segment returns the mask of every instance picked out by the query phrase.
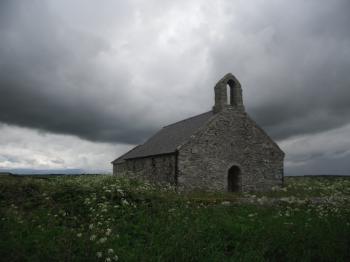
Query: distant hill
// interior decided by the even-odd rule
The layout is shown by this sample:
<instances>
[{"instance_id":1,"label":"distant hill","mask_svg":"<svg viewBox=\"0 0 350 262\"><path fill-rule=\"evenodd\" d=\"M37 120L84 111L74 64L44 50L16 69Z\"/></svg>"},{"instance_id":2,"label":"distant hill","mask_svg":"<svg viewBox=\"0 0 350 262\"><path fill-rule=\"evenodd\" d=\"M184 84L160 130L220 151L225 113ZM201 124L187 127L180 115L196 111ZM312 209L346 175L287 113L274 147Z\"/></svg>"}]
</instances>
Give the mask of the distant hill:
<instances>
[{"instance_id":1,"label":"distant hill","mask_svg":"<svg viewBox=\"0 0 350 262\"><path fill-rule=\"evenodd\" d=\"M0 169L0 173L9 173L23 175L33 175L56 174L79 174L86 173L86 171L81 169Z\"/></svg>"},{"instance_id":2,"label":"distant hill","mask_svg":"<svg viewBox=\"0 0 350 262\"><path fill-rule=\"evenodd\" d=\"M0 170L0 176L4 176L13 175L12 173L8 172L1 172Z\"/></svg>"},{"instance_id":3,"label":"distant hill","mask_svg":"<svg viewBox=\"0 0 350 262\"><path fill-rule=\"evenodd\" d=\"M24 176L31 175L29 176L40 175L72 175L91 174L106 174L111 172L109 170L109 172L105 170L94 170L74 169L1 169L0 167L0 174L7 175L20 175Z\"/></svg>"},{"instance_id":4,"label":"distant hill","mask_svg":"<svg viewBox=\"0 0 350 262\"><path fill-rule=\"evenodd\" d=\"M340 174L285 174L285 176L297 177L301 176L299 177L345 177L350 176L350 171L348 175Z\"/></svg>"}]
</instances>

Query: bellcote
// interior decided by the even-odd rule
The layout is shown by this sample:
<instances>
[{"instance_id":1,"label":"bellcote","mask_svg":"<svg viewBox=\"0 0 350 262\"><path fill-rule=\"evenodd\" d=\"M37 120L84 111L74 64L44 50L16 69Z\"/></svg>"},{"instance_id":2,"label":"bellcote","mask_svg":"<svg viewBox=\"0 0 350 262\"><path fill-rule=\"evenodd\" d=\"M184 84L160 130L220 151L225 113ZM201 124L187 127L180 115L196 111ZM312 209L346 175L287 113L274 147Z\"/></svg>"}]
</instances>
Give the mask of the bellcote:
<instances>
[{"instance_id":1,"label":"bellcote","mask_svg":"<svg viewBox=\"0 0 350 262\"><path fill-rule=\"evenodd\" d=\"M230 73L228 73L216 84L214 88L215 98L215 104L213 108L214 113L220 112L227 107L231 107L235 109L244 111L244 107L243 102L241 85L234 75Z\"/></svg>"}]
</instances>

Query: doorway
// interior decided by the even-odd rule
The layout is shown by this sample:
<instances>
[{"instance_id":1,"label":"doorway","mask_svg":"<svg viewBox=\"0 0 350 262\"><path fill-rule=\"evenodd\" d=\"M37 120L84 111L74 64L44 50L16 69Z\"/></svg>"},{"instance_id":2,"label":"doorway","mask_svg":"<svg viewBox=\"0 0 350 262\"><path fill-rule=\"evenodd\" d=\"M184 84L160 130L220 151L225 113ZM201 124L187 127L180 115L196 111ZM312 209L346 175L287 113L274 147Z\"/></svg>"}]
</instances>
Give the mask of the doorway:
<instances>
[{"instance_id":1,"label":"doorway","mask_svg":"<svg viewBox=\"0 0 350 262\"><path fill-rule=\"evenodd\" d=\"M228 192L239 192L240 190L240 174L241 172L239 167L237 166L232 166L228 171L228 179L227 183L228 187Z\"/></svg>"}]
</instances>

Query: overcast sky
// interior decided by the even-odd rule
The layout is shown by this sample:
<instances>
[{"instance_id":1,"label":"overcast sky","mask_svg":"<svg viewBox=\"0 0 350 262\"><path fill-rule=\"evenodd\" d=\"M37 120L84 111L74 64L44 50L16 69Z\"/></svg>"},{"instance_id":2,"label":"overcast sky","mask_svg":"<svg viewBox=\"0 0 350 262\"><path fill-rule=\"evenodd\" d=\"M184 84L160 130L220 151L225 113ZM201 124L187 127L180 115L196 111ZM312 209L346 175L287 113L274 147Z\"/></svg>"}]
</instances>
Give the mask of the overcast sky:
<instances>
[{"instance_id":1,"label":"overcast sky","mask_svg":"<svg viewBox=\"0 0 350 262\"><path fill-rule=\"evenodd\" d=\"M191 1L149 0L110 0L98 1L76 0L0 0L0 169L21 168L60 169L76 168L91 171L96 170L111 171L110 161L145 139L159 128L175 121L210 110L214 101L213 86L225 73L232 72L241 82L246 110L277 142L286 153L286 174L315 174L319 173L350 174L350 1L346 0L254 0Z\"/></svg>"}]
</instances>

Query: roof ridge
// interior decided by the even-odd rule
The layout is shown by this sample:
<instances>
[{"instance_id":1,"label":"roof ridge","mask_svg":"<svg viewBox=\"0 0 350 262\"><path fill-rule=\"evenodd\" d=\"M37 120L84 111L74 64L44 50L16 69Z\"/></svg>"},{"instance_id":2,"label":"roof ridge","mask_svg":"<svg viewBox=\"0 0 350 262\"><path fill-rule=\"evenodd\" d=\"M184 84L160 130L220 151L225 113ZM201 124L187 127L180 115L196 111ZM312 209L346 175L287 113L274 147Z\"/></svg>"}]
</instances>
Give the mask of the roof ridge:
<instances>
[{"instance_id":1,"label":"roof ridge","mask_svg":"<svg viewBox=\"0 0 350 262\"><path fill-rule=\"evenodd\" d=\"M202 115L206 114L210 112L214 112L211 110L197 115L192 116L188 118L178 121L168 125L162 127L164 128L180 123L191 119Z\"/></svg>"}]
</instances>

